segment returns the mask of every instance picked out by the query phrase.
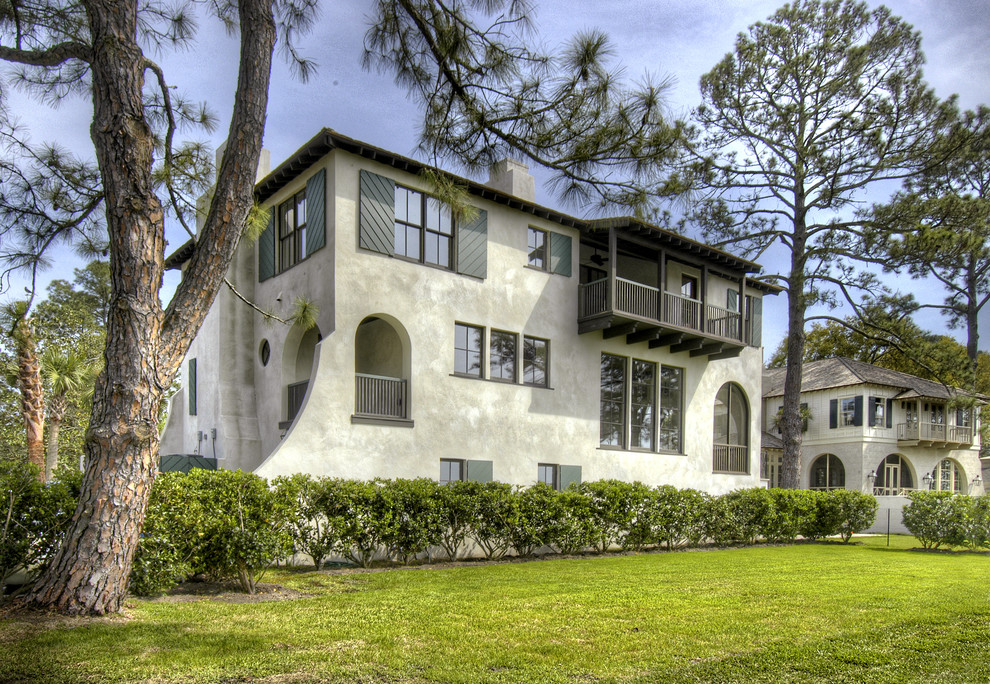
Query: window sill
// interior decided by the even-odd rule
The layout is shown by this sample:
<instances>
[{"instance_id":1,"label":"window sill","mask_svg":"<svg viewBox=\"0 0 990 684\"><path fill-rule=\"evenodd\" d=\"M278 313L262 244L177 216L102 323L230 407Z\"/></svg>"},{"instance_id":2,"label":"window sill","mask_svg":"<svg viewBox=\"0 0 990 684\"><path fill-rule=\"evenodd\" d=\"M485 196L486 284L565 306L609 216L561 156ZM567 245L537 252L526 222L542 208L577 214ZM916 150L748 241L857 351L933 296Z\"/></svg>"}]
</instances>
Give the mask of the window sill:
<instances>
[{"instance_id":1,"label":"window sill","mask_svg":"<svg viewBox=\"0 0 990 684\"><path fill-rule=\"evenodd\" d=\"M598 450L616 452L623 452L637 454L642 454L668 456L675 456L680 457L685 455L683 452L655 450L640 448L619 446L599 445Z\"/></svg>"},{"instance_id":2,"label":"window sill","mask_svg":"<svg viewBox=\"0 0 990 684\"><path fill-rule=\"evenodd\" d=\"M363 415L351 415L351 424L358 424L410 428L414 428L414 421L411 419L377 416Z\"/></svg>"},{"instance_id":3,"label":"window sill","mask_svg":"<svg viewBox=\"0 0 990 684\"><path fill-rule=\"evenodd\" d=\"M522 383L514 381L481 377L479 376L455 372L450 374L449 377L453 377L485 382L508 386L523 387L538 389L553 390L554 388L547 385L540 385L529 383Z\"/></svg>"}]
</instances>

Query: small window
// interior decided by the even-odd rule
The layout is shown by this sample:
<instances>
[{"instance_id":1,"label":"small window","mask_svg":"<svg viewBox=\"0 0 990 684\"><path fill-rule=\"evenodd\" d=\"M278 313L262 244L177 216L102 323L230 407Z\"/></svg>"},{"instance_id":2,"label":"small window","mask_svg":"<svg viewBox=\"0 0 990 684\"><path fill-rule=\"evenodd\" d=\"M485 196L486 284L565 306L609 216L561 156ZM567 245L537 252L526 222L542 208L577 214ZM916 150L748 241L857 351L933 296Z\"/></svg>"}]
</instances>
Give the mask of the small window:
<instances>
[{"instance_id":1,"label":"small window","mask_svg":"<svg viewBox=\"0 0 990 684\"><path fill-rule=\"evenodd\" d=\"M971 410L968 408L958 408L956 411L956 425L959 427L971 427Z\"/></svg>"},{"instance_id":2,"label":"small window","mask_svg":"<svg viewBox=\"0 0 990 684\"><path fill-rule=\"evenodd\" d=\"M279 270L284 271L306 258L306 194L303 190L279 206L278 248L279 252Z\"/></svg>"},{"instance_id":3,"label":"small window","mask_svg":"<svg viewBox=\"0 0 990 684\"><path fill-rule=\"evenodd\" d=\"M840 426L853 426L856 424L855 417L855 397L850 397L846 398L840 399Z\"/></svg>"},{"instance_id":4,"label":"small window","mask_svg":"<svg viewBox=\"0 0 990 684\"><path fill-rule=\"evenodd\" d=\"M517 335L514 333L492 330L490 336L490 352L489 357L490 379L511 382L516 382L516 365Z\"/></svg>"},{"instance_id":5,"label":"small window","mask_svg":"<svg viewBox=\"0 0 990 684\"><path fill-rule=\"evenodd\" d=\"M451 459L440 459L440 475L439 482L442 484L450 484L450 483L464 480L465 468L465 464L463 460Z\"/></svg>"},{"instance_id":6,"label":"small window","mask_svg":"<svg viewBox=\"0 0 990 684\"><path fill-rule=\"evenodd\" d=\"M560 490L559 467L557 464L541 464L538 464L538 482L545 484L556 490Z\"/></svg>"},{"instance_id":7,"label":"small window","mask_svg":"<svg viewBox=\"0 0 990 684\"><path fill-rule=\"evenodd\" d=\"M455 373L482 378L482 342L484 334L484 329L480 327L457 323L455 327Z\"/></svg>"},{"instance_id":8,"label":"small window","mask_svg":"<svg viewBox=\"0 0 990 684\"><path fill-rule=\"evenodd\" d=\"M727 289L727 302L726 307L729 312L739 313L739 291L732 289Z\"/></svg>"},{"instance_id":9,"label":"small window","mask_svg":"<svg viewBox=\"0 0 990 684\"><path fill-rule=\"evenodd\" d=\"M548 240L546 231L530 227L528 230L528 266L542 270L548 270L549 260L547 257L547 248Z\"/></svg>"},{"instance_id":10,"label":"small window","mask_svg":"<svg viewBox=\"0 0 990 684\"><path fill-rule=\"evenodd\" d=\"M263 366L267 366L270 359L271 350L269 341L265 338L262 342L260 349L260 359Z\"/></svg>"},{"instance_id":11,"label":"small window","mask_svg":"<svg viewBox=\"0 0 990 684\"><path fill-rule=\"evenodd\" d=\"M524 336L523 355L523 382L528 385L543 387L548 387L549 349L550 344L548 340L528 336Z\"/></svg>"},{"instance_id":12,"label":"small window","mask_svg":"<svg viewBox=\"0 0 990 684\"><path fill-rule=\"evenodd\" d=\"M681 286L681 295L691 299L698 299L698 278L693 276L686 275L682 275Z\"/></svg>"}]
</instances>

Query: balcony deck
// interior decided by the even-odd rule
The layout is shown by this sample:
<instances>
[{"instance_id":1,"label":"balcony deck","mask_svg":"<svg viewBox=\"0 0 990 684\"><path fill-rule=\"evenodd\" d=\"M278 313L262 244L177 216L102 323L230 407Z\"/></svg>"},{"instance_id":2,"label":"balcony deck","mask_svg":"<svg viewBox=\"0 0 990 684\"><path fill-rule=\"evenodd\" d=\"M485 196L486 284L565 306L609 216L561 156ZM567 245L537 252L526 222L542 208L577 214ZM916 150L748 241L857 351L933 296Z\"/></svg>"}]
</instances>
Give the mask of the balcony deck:
<instances>
[{"instance_id":1,"label":"balcony deck","mask_svg":"<svg viewBox=\"0 0 990 684\"><path fill-rule=\"evenodd\" d=\"M906 446L950 447L955 446L968 446L973 444L974 436L973 428L969 427L921 422L912 422L897 424L897 436L898 442Z\"/></svg>"},{"instance_id":2,"label":"balcony deck","mask_svg":"<svg viewBox=\"0 0 990 684\"><path fill-rule=\"evenodd\" d=\"M736 356L747 344L742 315L726 309L630 280L616 277L614 296L610 296L607 277L580 286L579 309L579 334L601 330L606 338L625 335L628 343L648 342L651 348L669 346L672 352L688 351L691 356L707 356L711 358L730 358Z\"/></svg>"}]
</instances>

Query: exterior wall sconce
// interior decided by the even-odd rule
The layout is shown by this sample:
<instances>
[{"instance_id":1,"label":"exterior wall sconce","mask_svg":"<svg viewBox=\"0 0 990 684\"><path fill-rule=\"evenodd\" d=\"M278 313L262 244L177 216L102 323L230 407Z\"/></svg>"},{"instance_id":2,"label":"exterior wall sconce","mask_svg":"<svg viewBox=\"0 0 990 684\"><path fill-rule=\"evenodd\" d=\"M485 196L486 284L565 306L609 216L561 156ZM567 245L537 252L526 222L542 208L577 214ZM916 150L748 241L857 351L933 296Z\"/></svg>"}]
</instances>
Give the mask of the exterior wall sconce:
<instances>
[{"instance_id":1,"label":"exterior wall sconce","mask_svg":"<svg viewBox=\"0 0 990 684\"><path fill-rule=\"evenodd\" d=\"M982 480L980 475L978 473L974 478L971 483L971 487L974 488L980 488L982 484Z\"/></svg>"},{"instance_id":2,"label":"exterior wall sconce","mask_svg":"<svg viewBox=\"0 0 990 684\"><path fill-rule=\"evenodd\" d=\"M926 490L930 490L933 481L933 477L930 473L926 473L923 478L923 482Z\"/></svg>"},{"instance_id":3,"label":"exterior wall sconce","mask_svg":"<svg viewBox=\"0 0 990 684\"><path fill-rule=\"evenodd\" d=\"M867 479L871 488L872 489L877 478L876 472L874 471L869 471L871 472L867 475Z\"/></svg>"}]
</instances>

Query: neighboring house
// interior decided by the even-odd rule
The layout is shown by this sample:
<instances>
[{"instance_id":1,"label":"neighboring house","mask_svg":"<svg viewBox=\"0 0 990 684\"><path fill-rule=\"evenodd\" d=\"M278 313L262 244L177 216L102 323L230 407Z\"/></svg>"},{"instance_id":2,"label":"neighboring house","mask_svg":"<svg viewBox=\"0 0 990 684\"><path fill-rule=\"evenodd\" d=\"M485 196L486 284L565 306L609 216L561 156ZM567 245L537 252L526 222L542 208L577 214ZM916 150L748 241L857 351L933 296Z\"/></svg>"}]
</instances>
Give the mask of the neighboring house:
<instances>
[{"instance_id":1,"label":"neighboring house","mask_svg":"<svg viewBox=\"0 0 990 684\"><path fill-rule=\"evenodd\" d=\"M299 297L319 306L316 328L304 330L267 321L228 290L222 290L189 353L161 445L161 453L217 457L220 467L251 470L268 477L298 472L361 479L380 477L494 480L523 485L542 481L558 487L583 480L614 478L724 492L759 484L762 296L779 289L749 279L757 264L634 219L579 220L534 203L535 185L525 165L510 160L497 164L487 185L459 178L475 211L460 221L432 197L422 164L325 129L256 185L257 199L272 212L270 224L257 243L242 242L227 275L240 295L285 316ZM195 248L190 241L168 259L169 268L181 268Z\"/></svg>"},{"instance_id":2,"label":"neighboring house","mask_svg":"<svg viewBox=\"0 0 990 684\"><path fill-rule=\"evenodd\" d=\"M892 510L892 530L900 531L900 512L910 491L930 489L977 495L984 492L981 470L978 411L965 406L974 398L959 390L911 375L844 358L834 358L804 363L801 400L810 412L802 442L801 488L826 490L843 488L871 492L881 500L876 529L886 529L886 510ZM763 395L765 478L776 487L782 450L776 420L783 403L785 367L764 371Z\"/></svg>"}]
</instances>

